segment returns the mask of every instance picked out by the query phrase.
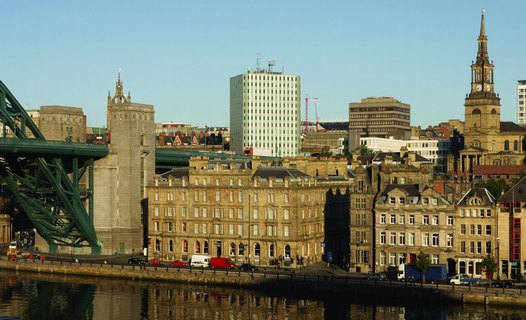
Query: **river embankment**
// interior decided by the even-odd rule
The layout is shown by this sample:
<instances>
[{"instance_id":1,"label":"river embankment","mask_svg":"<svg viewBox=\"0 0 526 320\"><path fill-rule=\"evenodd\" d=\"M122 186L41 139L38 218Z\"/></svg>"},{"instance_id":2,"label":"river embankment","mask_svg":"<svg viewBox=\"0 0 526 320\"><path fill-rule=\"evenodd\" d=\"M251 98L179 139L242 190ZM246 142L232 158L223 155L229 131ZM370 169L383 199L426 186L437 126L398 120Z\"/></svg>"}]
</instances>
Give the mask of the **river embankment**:
<instances>
[{"instance_id":1,"label":"river embankment","mask_svg":"<svg viewBox=\"0 0 526 320\"><path fill-rule=\"evenodd\" d=\"M518 289L489 288L481 286L470 287L466 286L419 284L385 281L368 280L362 277L344 275L323 270L308 269L284 271L270 270L254 272L231 270L161 267L104 263L87 262L40 260L21 259L16 261L1 259L0 264L0 269L21 272L28 272L46 274L83 276L122 279L133 281L145 281L182 283L229 287L239 287L262 291L298 294L306 298L315 297L321 295L342 295L357 296L370 300L388 299L392 301L433 302L503 306L514 306L526 309L526 290Z\"/></svg>"}]
</instances>

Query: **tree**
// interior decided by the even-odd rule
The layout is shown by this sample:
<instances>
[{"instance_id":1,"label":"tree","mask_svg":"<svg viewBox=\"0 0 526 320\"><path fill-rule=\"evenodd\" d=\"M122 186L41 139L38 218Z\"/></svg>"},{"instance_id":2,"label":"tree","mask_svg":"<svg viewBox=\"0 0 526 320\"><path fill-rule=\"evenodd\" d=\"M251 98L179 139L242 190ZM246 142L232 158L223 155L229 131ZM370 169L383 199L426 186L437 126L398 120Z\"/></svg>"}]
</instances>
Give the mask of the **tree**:
<instances>
[{"instance_id":1,"label":"tree","mask_svg":"<svg viewBox=\"0 0 526 320\"><path fill-rule=\"evenodd\" d=\"M482 269L485 272L486 276L490 281L490 285L491 287L491 283L493 276L493 275L498 269L498 263L494 258L494 257L489 254L488 255L484 257L481 263Z\"/></svg>"},{"instance_id":2,"label":"tree","mask_svg":"<svg viewBox=\"0 0 526 320\"><path fill-rule=\"evenodd\" d=\"M489 179L484 181L484 180L480 181L478 185L480 187L488 189L488 190L495 198L496 199L500 198L502 194L506 192L509 188L509 186L507 185L505 180L501 179L496 180L492 178Z\"/></svg>"},{"instance_id":3,"label":"tree","mask_svg":"<svg viewBox=\"0 0 526 320\"><path fill-rule=\"evenodd\" d=\"M424 254L421 250L416 258L415 265L419 270L421 274L421 282L424 283L425 281L425 272L431 263L429 256L430 255Z\"/></svg>"}]
</instances>

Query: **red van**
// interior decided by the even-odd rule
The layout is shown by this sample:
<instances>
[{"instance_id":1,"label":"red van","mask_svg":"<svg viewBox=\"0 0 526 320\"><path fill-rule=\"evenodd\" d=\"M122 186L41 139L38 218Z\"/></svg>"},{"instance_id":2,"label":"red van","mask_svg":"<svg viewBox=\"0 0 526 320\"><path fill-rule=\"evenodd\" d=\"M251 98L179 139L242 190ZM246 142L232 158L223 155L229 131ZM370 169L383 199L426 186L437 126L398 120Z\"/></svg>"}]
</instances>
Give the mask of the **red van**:
<instances>
[{"instance_id":1,"label":"red van","mask_svg":"<svg viewBox=\"0 0 526 320\"><path fill-rule=\"evenodd\" d=\"M211 268L226 269L231 269L236 267L236 264L229 258L213 257L211 258L210 259L210 266Z\"/></svg>"}]
</instances>

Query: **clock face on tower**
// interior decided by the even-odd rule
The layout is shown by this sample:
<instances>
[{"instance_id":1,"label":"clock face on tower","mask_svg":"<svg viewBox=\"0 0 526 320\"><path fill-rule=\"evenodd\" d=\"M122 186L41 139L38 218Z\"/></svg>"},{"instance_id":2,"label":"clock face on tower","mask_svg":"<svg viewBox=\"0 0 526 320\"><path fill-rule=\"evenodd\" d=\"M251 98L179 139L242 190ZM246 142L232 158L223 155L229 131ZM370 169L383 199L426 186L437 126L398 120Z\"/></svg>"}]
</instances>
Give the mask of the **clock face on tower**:
<instances>
[{"instance_id":1,"label":"clock face on tower","mask_svg":"<svg viewBox=\"0 0 526 320\"><path fill-rule=\"evenodd\" d=\"M482 86L481 85L477 85L476 88L477 91L481 91L482 90Z\"/></svg>"}]
</instances>

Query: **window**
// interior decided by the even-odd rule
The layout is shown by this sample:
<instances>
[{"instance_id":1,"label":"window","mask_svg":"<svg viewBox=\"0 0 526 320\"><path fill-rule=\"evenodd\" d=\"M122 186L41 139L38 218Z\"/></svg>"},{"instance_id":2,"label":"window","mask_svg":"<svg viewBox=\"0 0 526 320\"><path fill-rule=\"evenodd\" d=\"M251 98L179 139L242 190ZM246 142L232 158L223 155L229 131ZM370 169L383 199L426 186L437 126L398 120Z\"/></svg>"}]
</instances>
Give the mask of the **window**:
<instances>
[{"instance_id":1,"label":"window","mask_svg":"<svg viewBox=\"0 0 526 320\"><path fill-rule=\"evenodd\" d=\"M194 210L194 217L197 218L199 217L199 208L195 207Z\"/></svg>"},{"instance_id":2,"label":"window","mask_svg":"<svg viewBox=\"0 0 526 320\"><path fill-rule=\"evenodd\" d=\"M432 234L432 246L439 246L439 234Z\"/></svg>"},{"instance_id":3,"label":"window","mask_svg":"<svg viewBox=\"0 0 526 320\"><path fill-rule=\"evenodd\" d=\"M431 259L430 259L432 264L438 264L439 262L439 255L435 254L433 254L431 255Z\"/></svg>"},{"instance_id":4,"label":"window","mask_svg":"<svg viewBox=\"0 0 526 320\"><path fill-rule=\"evenodd\" d=\"M234 234L234 224L229 224L229 234L232 235Z\"/></svg>"},{"instance_id":5,"label":"window","mask_svg":"<svg viewBox=\"0 0 526 320\"><path fill-rule=\"evenodd\" d=\"M390 232L390 236L389 234L390 238L389 243L391 245L395 245L396 243L396 232Z\"/></svg>"},{"instance_id":6,"label":"window","mask_svg":"<svg viewBox=\"0 0 526 320\"><path fill-rule=\"evenodd\" d=\"M411 225L415 224L415 217L414 215L410 215L409 218L409 224L413 224Z\"/></svg>"},{"instance_id":7,"label":"window","mask_svg":"<svg viewBox=\"0 0 526 320\"><path fill-rule=\"evenodd\" d=\"M394 197L390 197L390 204L396 204L396 198Z\"/></svg>"},{"instance_id":8,"label":"window","mask_svg":"<svg viewBox=\"0 0 526 320\"><path fill-rule=\"evenodd\" d=\"M491 236L491 225L486 225L486 236Z\"/></svg>"},{"instance_id":9,"label":"window","mask_svg":"<svg viewBox=\"0 0 526 320\"><path fill-rule=\"evenodd\" d=\"M390 224L396 224L396 215L392 214L390 216Z\"/></svg>"},{"instance_id":10,"label":"window","mask_svg":"<svg viewBox=\"0 0 526 320\"><path fill-rule=\"evenodd\" d=\"M412 246L416 245L415 244L415 234L414 232L410 232L408 235L408 244Z\"/></svg>"},{"instance_id":11,"label":"window","mask_svg":"<svg viewBox=\"0 0 526 320\"><path fill-rule=\"evenodd\" d=\"M290 195L286 194L284 196L284 201L285 203L289 203L289 196Z\"/></svg>"},{"instance_id":12,"label":"window","mask_svg":"<svg viewBox=\"0 0 526 320\"><path fill-rule=\"evenodd\" d=\"M187 215L187 211L186 213L187 209L186 211L187 208L186 207L182 207L181 215L182 217L186 217Z\"/></svg>"},{"instance_id":13,"label":"window","mask_svg":"<svg viewBox=\"0 0 526 320\"><path fill-rule=\"evenodd\" d=\"M389 264L392 265L396 265L396 253L391 253L393 252L389 253Z\"/></svg>"},{"instance_id":14,"label":"window","mask_svg":"<svg viewBox=\"0 0 526 320\"><path fill-rule=\"evenodd\" d=\"M157 201L159 200L159 195L156 191L154 194L154 200Z\"/></svg>"},{"instance_id":15,"label":"window","mask_svg":"<svg viewBox=\"0 0 526 320\"><path fill-rule=\"evenodd\" d=\"M427 225L429 225L429 217L428 215L424 215L422 218L422 224Z\"/></svg>"},{"instance_id":16,"label":"window","mask_svg":"<svg viewBox=\"0 0 526 320\"><path fill-rule=\"evenodd\" d=\"M183 222L181 225L181 230L182 232L186 232L187 230L187 226L186 222Z\"/></svg>"},{"instance_id":17,"label":"window","mask_svg":"<svg viewBox=\"0 0 526 320\"><path fill-rule=\"evenodd\" d=\"M399 215L399 224L405 224L405 215Z\"/></svg>"},{"instance_id":18,"label":"window","mask_svg":"<svg viewBox=\"0 0 526 320\"><path fill-rule=\"evenodd\" d=\"M244 193L240 192L238 194L238 202L242 202L243 200L243 194Z\"/></svg>"},{"instance_id":19,"label":"window","mask_svg":"<svg viewBox=\"0 0 526 320\"><path fill-rule=\"evenodd\" d=\"M425 246L429 246L429 233L423 233L422 236L422 245Z\"/></svg>"},{"instance_id":20,"label":"window","mask_svg":"<svg viewBox=\"0 0 526 320\"><path fill-rule=\"evenodd\" d=\"M477 242L477 254L481 254L482 252L482 242L478 241L480 242Z\"/></svg>"},{"instance_id":21,"label":"window","mask_svg":"<svg viewBox=\"0 0 526 320\"><path fill-rule=\"evenodd\" d=\"M381 214L380 217L380 224L385 224L386 222L386 216L385 214Z\"/></svg>"},{"instance_id":22,"label":"window","mask_svg":"<svg viewBox=\"0 0 526 320\"><path fill-rule=\"evenodd\" d=\"M448 216L447 219L447 225L453 225L453 218L454 220L453 216Z\"/></svg>"},{"instance_id":23,"label":"window","mask_svg":"<svg viewBox=\"0 0 526 320\"><path fill-rule=\"evenodd\" d=\"M284 237L289 237L289 226L284 226L283 233Z\"/></svg>"},{"instance_id":24,"label":"window","mask_svg":"<svg viewBox=\"0 0 526 320\"><path fill-rule=\"evenodd\" d=\"M259 235L259 226L257 225L253 225L252 232L253 230L253 235L255 236Z\"/></svg>"},{"instance_id":25,"label":"window","mask_svg":"<svg viewBox=\"0 0 526 320\"><path fill-rule=\"evenodd\" d=\"M253 211L253 217L254 219L258 219L259 215L259 211L258 208L254 208Z\"/></svg>"},{"instance_id":26,"label":"window","mask_svg":"<svg viewBox=\"0 0 526 320\"><path fill-rule=\"evenodd\" d=\"M221 209L219 208L215 208L214 213L214 218L221 218Z\"/></svg>"},{"instance_id":27,"label":"window","mask_svg":"<svg viewBox=\"0 0 526 320\"><path fill-rule=\"evenodd\" d=\"M199 232L199 224L195 223L197 224L194 224L194 233L198 234Z\"/></svg>"},{"instance_id":28,"label":"window","mask_svg":"<svg viewBox=\"0 0 526 320\"><path fill-rule=\"evenodd\" d=\"M405 203L405 198L401 197L399 199L399 203L402 205L406 204Z\"/></svg>"},{"instance_id":29,"label":"window","mask_svg":"<svg viewBox=\"0 0 526 320\"><path fill-rule=\"evenodd\" d=\"M482 225L477 225L477 235L482 235Z\"/></svg>"},{"instance_id":30,"label":"window","mask_svg":"<svg viewBox=\"0 0 526 320\"><path fill-rule=\"evenodd\" d=\"M400 234L399 232L399 242L397 242L401 245L405 245L406 244L405 237L405 233L401 232Z\"/></svg>"},{"instance_id":31,"label":"window","mask_svg":"<svg viewBox=\"0 0 526 320\"><path fill-rule=\"evenodd\" d=\"M486 209L486 217L490 217L491 215L491 209Z\"/></svg>"},{"instance_id":32,"label":"window","mask_svg":"<svg viewBox=\"0 0 526 320\"><path fill-rule=\"evenodd\" d=\"M428 205L429 203L429 198L427 197L425 197L421 200L423 200L423 205Z\"/></svg>"},{"instance_id":33,"label":"window","mask_svg":"<svg viewBox=\"0 0 526 320\"><path fill-rule=\"evenodd\" d=\"M434 215L433 218L432 222L434 226L435 225L438 225L439 223L439 217L438 215Z\"/></svg>"},{"instance_id":34,"label":"window","mask_svg":"<svg viewBox=\"0 0 526 320\"><path fill-rule=\"evenodd\" d=\"M386 244L386 232L381 232L380 235L380 244Z\"/></svg>"},{"instance_id":35,"label":"window","mask_svg":"<svg viewBox=\"0 0 526 320\"><path fill-rule=\"evenodd\" d=\"M237 224L237 234L239 235L243 235L243 225L239 224L238 226Z\"/></svg>"},{"instance_id":36,"label":"window","mask_svg":"<svg viewBox=\"0 0 526 320\"><path fill-rule=\"evenodd\" d=\"M229 208L229 217L230 219L234 219L234 210L233 208Z\"/></svg>"},{"instance_id":37,"label":"window","mask_svg":"<svg viewBox=\"0 0 526 320\"><path fill-rule=\"evenodd\" d=\"M383 251L381 251L380 254L380 260L379 258L380 262L379 260L380 265L385 265L386 263L386 253Z\"/></svg>"},{"instance_id":38,"label":"window","mask_svg":"<svg viewBox=\"0 0 526 320\"><path fill-rule=\"evenodd\" d=\"M217 201L221 201L221 195L220 191L216 191L215 196L215 200Z\"/></svg>"},{"instance_id":39,"label":"window","mask_svg":"<svg viewBox=\"0 0 526 320\"><path fill-rule=\"evenodd\" d=\"M491 242L489 241L487 242L486 243L486 254L492 254L492 252L491 247L492 249Z\"/></svg>"},{"instance_id":40,"label":"window","mask_svg":"<svg viewBox=\"0 0 526 320\"><path fill-rule=\"evenodd\" d=\"M159 223L160 222L156 221L154 223L154 231L159 231Z\"/></svg>"},{"instance_id":41,"label":"window","mask_svg":"<svg viewBox=\"0 0 526 320\"><path fill-rule=\"evenodd\" d=\"M238 219L243 219L243 208L238 208L238 213L237 215Z\"/></svg>"},{"instance_id":42,"label":"window","mask_svg":"<svg viewBox=\"0 0 526 320\"><path fill-rule=\"evenodd\" d=\"M154 216L159 216L159 207L154 207Z\"/></svg>"},{"instance_id":43,"label":"window","mask_svg":"<svg viewBox=\"0 0 526 320\"><path fill-rule=\"evenodd\" d=\"M466 234L466 226L465 224L461 224L460 229L460 234L464 234L462 235Z\"/></svg>"},{"instance_id":44,"label":"window","mask_svg":"<svg viewBox=\"0 0 526 320\"><path fill-rule=\"evenodd\" d=\"M470 227L470 234L473 235L475 234L475 225L471 224Z\"/></svg>"},{"instance_id":45,"label":"window","mask_svg":"<svg viewBox=\"0 0 526 320\"><path fill-rule=\"evenodd\" d=\"M289 220L289 211L288 209L284 209L284 220Z\"/></svg>"},{"instance_id":46,"label":"window","mask_svg":"<svg viewBox=\"0 0 526 320\"><path fill-rule=\"evenodd\" d=\"M447 234L446 237L446 244L448 248L452 248L453 246L453 234Z\"/></svg>"},{"instance_id":47,"label":"window","mask_svg":"<svg viewBox=\"0 0 526 320\"><path fill-rule=\"evenodd\" d=\"M466 245L465 241L461 241L460 246L460 252L462 253L466 253Z\"/></svg>"},{"instance_id":48,"label":"window","mask_svg":"<svg viewBox=\"0 0 526 320\"><path fill-rule=\"evenodd\" d=\"M234 195L233 191L230 191L229 194L229 201L232 202L234 201Z\"/></svg>"}]
</instances>

